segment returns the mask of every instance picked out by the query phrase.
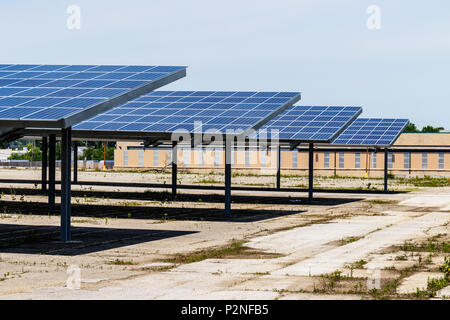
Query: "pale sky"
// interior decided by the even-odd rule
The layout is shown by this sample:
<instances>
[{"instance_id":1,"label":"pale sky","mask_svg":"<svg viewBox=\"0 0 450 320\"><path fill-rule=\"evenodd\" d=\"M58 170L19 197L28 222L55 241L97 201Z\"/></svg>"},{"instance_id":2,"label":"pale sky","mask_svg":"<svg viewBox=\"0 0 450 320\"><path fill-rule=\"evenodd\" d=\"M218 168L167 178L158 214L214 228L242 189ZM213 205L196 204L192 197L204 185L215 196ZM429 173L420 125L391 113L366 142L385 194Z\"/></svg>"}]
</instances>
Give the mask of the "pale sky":
<instances>
[{"instance_id":1,"label":"pale sky","mask_svg":"<svg viewBox=\"0 0 450 320\"><path fill-rule=\"evenodd\" d=\"M443 0L416 1L394 0L277 0L226 0L132 0L128 1L84 0L17 0L0 2L0 28L1 40L0 63L99 64L183 65L189 66L187 77L164 88L172 90L215 90L302 91L301 105L361 105L364 109L363 116L408 118L420 127L428 124L450 128L449 78L450 74L450 2ZM81 11L81 29L67 29L69 5L78 5ZM371 4L380 8L380 29L369 29L366 24L370 16L366 11Z\"/></svg>"}]
</instances>

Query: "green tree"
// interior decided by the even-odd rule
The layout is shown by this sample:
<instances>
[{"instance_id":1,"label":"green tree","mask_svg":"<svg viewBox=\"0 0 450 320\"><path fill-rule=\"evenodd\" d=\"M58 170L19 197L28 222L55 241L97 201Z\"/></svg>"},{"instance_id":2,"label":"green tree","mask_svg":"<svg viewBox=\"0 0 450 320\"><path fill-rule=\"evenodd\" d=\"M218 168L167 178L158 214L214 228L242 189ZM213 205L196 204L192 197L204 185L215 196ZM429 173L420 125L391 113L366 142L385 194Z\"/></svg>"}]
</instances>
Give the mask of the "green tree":
<instances>
[{"instance_id":1,"label":"green tree","mask_svg":"<svg viewBox=\"0 0 450 320\"><path fill-rule=\"evenodd\" d=\"M104 149L103 147L99 148L89 147L85 149L84 148L83 155L78 158L81 160L85 160L83 159L90 160L100 160L98 161L104 160ZM113 160L114 158L114 152L115 148L113 147L107 147L106 150L106 160Z\"/></svg>"},{"instance_id":2,"label":"green tree","mask_svg":"<svg viewBox=\"0 0 450 320\"><path fill-rule=\"evenodd\" d=\"M442 127L434 127L429 125L424 127L423 127L421 132L426 133L438 133L443 130L445 129Z\"/></svg>"},{"instance_id":3,"label":"green tree","mask_svg":"<svg viewBox=\"0 0 450 320\"><path fill-rule=\"evenodd\" d=\"M408 124L403 131L403 133L416 133L420 132L415 124L410 122L409 124L408 122Z\"/></svg>"},{"instance_id":4,"label":"green tree","mask_svg":"<svg viewBox=\"0 0 450 320\"><path fill-rule=\"evenodd\" d=\"M421 129L423 130L419 130L415 124L410 122L405 128L403 131L405 133L438 133L443 130L446 130L442 127L434 127L430 125L425 126Z\"/></svg>"},{"instance_id":5,"label":"green tree","mask_svg":"<svg viewBox=\"0 0 450 320\"><path fill-rule=\"evenodd\" d=\"M27 153L23 154L13 154L7 159L12 160L20 160L37 161L41 161L42 159L42 153L41 149L35 146L34 147L31 143L27 145L28 150Z\"/></svg>"}]
</instances>

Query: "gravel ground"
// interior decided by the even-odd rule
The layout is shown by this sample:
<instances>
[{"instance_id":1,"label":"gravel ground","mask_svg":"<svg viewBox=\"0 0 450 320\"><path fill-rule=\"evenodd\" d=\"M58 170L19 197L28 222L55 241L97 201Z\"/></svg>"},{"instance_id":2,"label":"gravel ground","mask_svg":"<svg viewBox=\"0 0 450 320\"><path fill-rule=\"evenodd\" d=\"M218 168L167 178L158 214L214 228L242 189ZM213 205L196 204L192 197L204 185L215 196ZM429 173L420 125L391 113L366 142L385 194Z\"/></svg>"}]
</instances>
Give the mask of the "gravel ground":
<instances>
[{"instance_id":1,"label":"gravel ground","mask_svg":"<svg viewBox=\"0 0 450 320\"><path fill-rule=\"evenodd\" d=\"M164 193L132 188L74 186L72 227L74 242L67 244L58 242L59 216L48 214L45 197L33 186L3 184L0 205L0 299L280 299L323 299L430 298L425 294L428 278L444 277L439 268L448 254L450 211L450 188L413 188L409 192L393 194L316 194L316 200L308 205L304 193L233 191L232 218L223 217L223 197L221 192L204 190L191 191L181 190L177 201L171 201ZM170 174L107 172L80 172L79 181L170 182ZM2 178L38 179L41 171L1 169ZM355 188L361 179L317 179L321 186ZM274 177L235 176L232 183L243 185L273 183ZM185 184L222 179L221 175L181 174L181 183ZM302 184L305 177L287 177L283 179L284 186ZM446 298L447 287L433 293L434 298Z\"/></svg>"}]
</instances>

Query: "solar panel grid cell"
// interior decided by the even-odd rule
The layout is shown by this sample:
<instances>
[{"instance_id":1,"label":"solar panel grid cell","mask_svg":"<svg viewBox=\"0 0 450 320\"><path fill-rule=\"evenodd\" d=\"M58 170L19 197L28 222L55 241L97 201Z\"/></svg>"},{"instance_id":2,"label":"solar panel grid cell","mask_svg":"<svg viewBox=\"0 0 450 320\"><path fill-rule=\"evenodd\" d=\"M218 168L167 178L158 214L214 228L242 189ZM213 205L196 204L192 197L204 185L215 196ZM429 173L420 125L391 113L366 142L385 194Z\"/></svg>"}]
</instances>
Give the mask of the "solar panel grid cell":
<instances>
[{"instance_id":1,"label":"solar panel grid cell","mask_svg":"<svg viewBox=\"0 0 450 320\"><path fill-rule=\"evenodd\" d=\"M215 129L219 132L225 133L227 129L239 129L246 130L273 113L277 109L295 102L300 98L300 93L256 92L227 92L209 91L205 92L195 91L154 91L124 105L108 111L106 115L116 115L116 119L108 120L112 123L119 122L119 116L125 115L124 110L129 114L143 116L140 118L130 122L117 130L124 130L142 128L141 124L135 127L131 124L142 122L145 116L159 116L156 121L140 131L167 133L177 129L193 130L194 122L200 122L204 125L203 129ZM253 97L257 97L258 103L247 103ZM73 127L77 130L82 125ZM96 121L92 119L86 121Z\"/></svg>"},{"instance_id":2,"label":"solar panel grid cell","mask_svg":"<svg viewBox=\"0 0 450 320\"><path fill-rule=\"evenodd\" d=\"M30 120L24 112L28 106L38 107L42 109L48 109L59 108L54 113L42 110L43 120L58 120L71 115L74 109L88 108L162 78L166 77L175 71L181 70L186 67L146 66L116 66L82 65L13 65L1 64L0 69L0 106L5 107L0 113L0 120L20 120L25 117ZM19 113L8 109L21 108ZM59 98L64 98L64 100L51 100L50 97ZM56 101L61 103L55 105ZM46 106L46 102L51 103Z\"/></svg>"},{"instance_id":3,"label":"solar panel grid cell","mask_svg":"<svg viewBox=\"0 0 450 320\"><path fill-rule=\"evenodd\" d=\"M280 130L280 139L289 140L312 140L328 142L332 140L334 136L360 114L363 108L359 107L316 106L293 106L270 121L260 129L265 130ZM256 133L253 137L258 137Z\"/></svg>"},{"instance_id":4,"label":"solar panel grid cell","mask_svg":"<svg viewBox=\"0 0 450 320\"><path fill-rule=\"evenodd\" d=\"M343 132L333 143L336 145L357 145L380 146L389 146L393 144L398 136L407 124L409 120L403 119L373 119L361 118L363 119L358 119Z\"/></svg>"}]
</instances>

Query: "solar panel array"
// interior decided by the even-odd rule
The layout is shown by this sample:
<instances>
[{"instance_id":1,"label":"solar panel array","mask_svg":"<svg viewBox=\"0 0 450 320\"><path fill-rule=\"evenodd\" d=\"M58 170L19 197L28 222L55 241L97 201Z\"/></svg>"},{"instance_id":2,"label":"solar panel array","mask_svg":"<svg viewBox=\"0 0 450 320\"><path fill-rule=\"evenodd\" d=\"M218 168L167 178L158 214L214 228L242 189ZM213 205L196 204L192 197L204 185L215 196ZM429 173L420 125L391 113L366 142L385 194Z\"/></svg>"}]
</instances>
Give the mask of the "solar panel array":
<instances>
[{"instance_id":1,"label":"solar panel array","mask_svg":"<svg viewBox=\"0 0 450 320\"><path fill-rule=\"evenodd\" d=\"M350 125L332 144L337 145L356 145L379 146L390 146L392 145L409 122L407 119L379 119L359 118Z\"/></svg>"},{"instance_id":2,"label":"solar panel array","mask_svg":"<svg viewBox=\"0 0 450 320\"><path fill-rule=\"evenodd\" d=\"M320 141L329 142L346 126L354 120L362 111L362 107L345 106L347 107L335 106L293 106L265 124L253 137L261 137L266 134L268 139L278 131L278 138L282 140L313 141Z\"/></svg>"},{"instance_id":3,"label":"solar panel array","mask_svg":"<svg viewBox=\"0 0 450 320\"><path fill-rule=\"evenodd\" d=\"M300 93L296 92L229 92L207 91L155 91L101 114L74 126L75 130L135 131L142 132L169 133L179 130L185 130L189 132L217 132L224 133L228 130L247 130L266 118L276 111L291 105L300 99ZM201 123L201 130L195 127L196 123Z\"/></svg>"},{"instance_id":4,"label":"solar panel array","mask_svg":"<svg viewBox=\"0 0 450 320\"><path fill-rule=\"evenodd\" d=\"M178 71L185 69L185 67L166 66L128 66L84 65L6 65L2 64L0 68L0 120L58 120L72 115L118 96L123 95L132 90L168 76Z\"/></svg>"}]
</instances>

